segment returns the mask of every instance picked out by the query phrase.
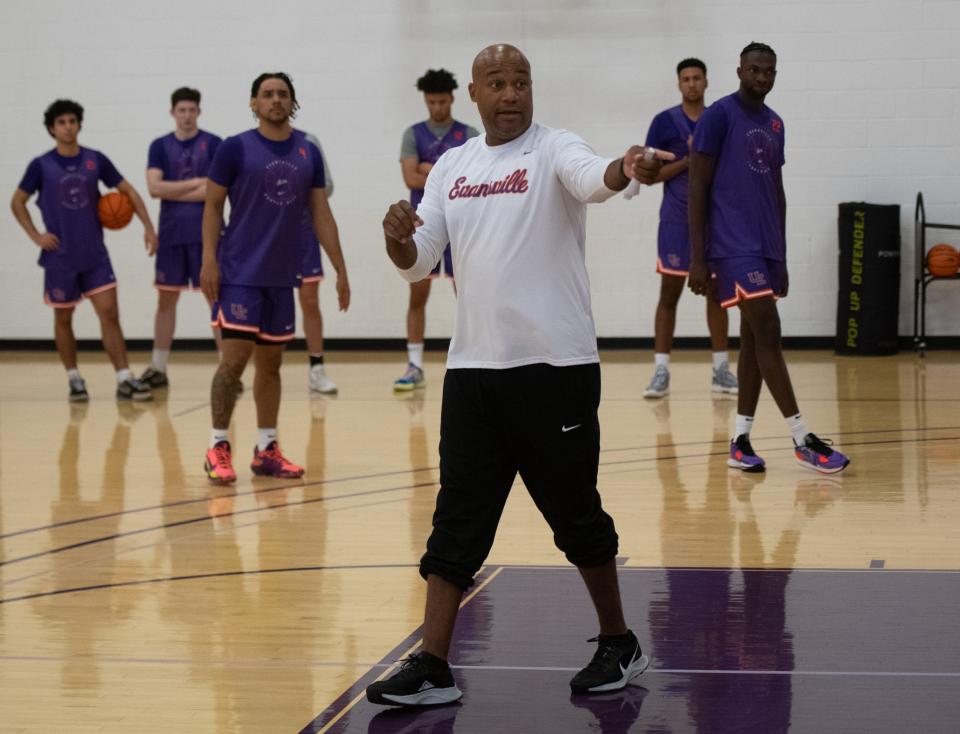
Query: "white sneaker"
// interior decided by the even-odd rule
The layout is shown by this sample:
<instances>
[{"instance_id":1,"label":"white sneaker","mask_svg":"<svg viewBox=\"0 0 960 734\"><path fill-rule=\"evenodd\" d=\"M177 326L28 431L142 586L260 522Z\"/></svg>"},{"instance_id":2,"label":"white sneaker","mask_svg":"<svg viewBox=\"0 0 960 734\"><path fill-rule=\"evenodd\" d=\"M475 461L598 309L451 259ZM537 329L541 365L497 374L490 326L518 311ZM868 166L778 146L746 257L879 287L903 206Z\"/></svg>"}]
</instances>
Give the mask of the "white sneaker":
<instances>
[{"instance_id":1,"label":"white sneaker","mask_svg":"<svg viewBox=\"0 0 960 734\"><path fill-rule=\"evenodd\" d=\"M338 392L338 386L325 374L324 364L317 364L310 367L308 384L311 391L326 394L333 394Z\"/></svg>"},{"instance_id":2,"label":"white sneaker","mask_svg":"<svg viewBox=\"0 0 960 734\"><path fill-rule=\"evenodd\" d=\"M645 390L643 397L649 399L659 399L664 397L669 394L670 375L667 367L660 365L656 369L651 381Z\"/></svg>"}]
</instances>

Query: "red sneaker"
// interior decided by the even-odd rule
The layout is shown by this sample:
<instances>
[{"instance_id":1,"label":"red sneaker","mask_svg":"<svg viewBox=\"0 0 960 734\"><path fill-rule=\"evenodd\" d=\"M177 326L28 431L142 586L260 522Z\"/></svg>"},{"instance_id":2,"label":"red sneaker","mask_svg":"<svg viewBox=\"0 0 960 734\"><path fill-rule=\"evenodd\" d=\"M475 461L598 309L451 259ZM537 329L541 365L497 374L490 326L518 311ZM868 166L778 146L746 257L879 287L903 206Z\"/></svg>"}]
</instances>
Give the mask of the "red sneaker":
<instances>
[{"instance_id":1,"label":"red sneaker","mask_svg":"<svg viewBox=\"0 0 960 734\"><path fill-rule=\"evenodd\" d=\"M228 441L220 441L207 451L204 468L209 479L215 483L227 484L236 481L237 476L232 466L231 448Z\"/></svg>"},{"instance_id":2,"label":"red sneaker","mask_svg":"<svg viewBox=\"0 0 960 734\"><path fill-rule=\"evenodd\" d=\"M304 473L304 468L290 462L282 455L277 442L273 440L264 451L260 451L254 446L254 454L251 469L254 474L284 478L301 478Z\"/></svg>"}]
</instances>

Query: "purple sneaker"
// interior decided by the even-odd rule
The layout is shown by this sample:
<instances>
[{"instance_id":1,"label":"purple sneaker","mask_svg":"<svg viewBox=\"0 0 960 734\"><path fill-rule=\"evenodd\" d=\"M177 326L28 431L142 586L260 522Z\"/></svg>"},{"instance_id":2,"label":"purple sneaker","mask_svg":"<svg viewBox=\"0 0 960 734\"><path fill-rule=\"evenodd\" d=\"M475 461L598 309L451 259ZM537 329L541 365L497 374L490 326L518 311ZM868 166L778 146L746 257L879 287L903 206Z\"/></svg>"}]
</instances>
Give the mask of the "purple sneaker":
<instances>
[{"instance_id":1,"label":"purple sneaker","mask_svg":"<svg viewBox=\"0 0 960 734\"><path fill-rule=\"evenodd\" d=\"M732 468L736 468L748 473L759 473L765 471L765 464L764 460L755 454L747 435L742 434L730 442L730 455L727 461L727 465Z\"/></svg>"},{"instance_id":2,"label":"purple sneaker","mask_svg":"<svg viewBox=\"0 0 960 734\"><path fill-rule=\"evenodd\" d=\"M795 455L797 462L823 474L833 474L842 471L850 462L849 458L840 452L831 448L832 441L828 439L824 441L812 433L808 433L804 440L803 445L795 447Z\"/></svg>"}]
</instances>

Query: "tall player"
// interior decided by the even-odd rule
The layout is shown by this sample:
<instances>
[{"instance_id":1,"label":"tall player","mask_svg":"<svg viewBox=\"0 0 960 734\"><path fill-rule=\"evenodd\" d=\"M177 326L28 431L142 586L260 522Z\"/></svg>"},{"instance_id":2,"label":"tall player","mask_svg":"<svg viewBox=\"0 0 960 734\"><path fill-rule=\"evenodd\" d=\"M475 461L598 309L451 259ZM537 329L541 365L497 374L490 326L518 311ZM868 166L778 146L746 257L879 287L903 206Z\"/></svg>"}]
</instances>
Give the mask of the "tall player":
<instances>
[{"instance_id":1,"label":"tall player","mask_svg":"<svg viewBox=\"0 0 960 734\"><path fill-rule=\"evenodd\" d=\"M139 379L154 388L168 387L167 366L176 324L176 307L182 290L200 288L199 276L202 257L201 223L207 182L206 173L221 142L221 138L198 128L201 94L195 89L180 87L171 94L171 112L176 130L151 142L148 155L147 182L150 196L161 200L159 227L159 247L156 258L155 287L158 292L158 304L155 319L152 363ZM214 328L214 336L220 352L220 333Z\"/></svg>"},{"instance_id":2,"label":"tall player","mask_svg":"<svg viewBox=\"0 0 960 734\"><path fill-rule=\"evenodd\" d=\"M72 323L75 306L85 297L89 299L99 319L104 348L117 374L117 400L152 400L151 389L135 378L129 368L123 334L119 321L116 282L97 212L100 181L126 195L143 225L145 247L151 256L157 250L157 236L142 199L103 153L79 145L78 136L82 127L84 110L77 102L60 99L52 103L44 112L44 125L56 144L54 149L32 160L12 197L11 208L16 219L33 242L41 249L39 263L44 269L44 296L46 303L54 309L54 333L57 349L68 376L70 401L83 402L90 398L77 366L77 349ZM37 231L26 205L30 197L36 192L46 232Z\"/></svg>"},{"instance_id":3,"label":"tall player","mask_svg":"<svg viewBox=\"0 0 960 734\"><path fill-rule=\"evenodd\" d=\"M738 70L740 90L719 100L703 113L695 128L690 169L689 216L692 257L688 285L696 294L707 294L712 275L716 287L709 289L725 309L737 305L741 313L741 342L738 365L739 385L738 412L728 465L749 472L765 471L765 462L753 451L749 438L762 385L766 383L792 434L797 462L823 473L838 473L849 464L848 458L809 431L800 413L782 351L780 320L775 299L787 296L788 282L786 263L786 202L782 179L785 134L783 120L764 103L776 77L776 54L767 44L751 43L742 50Z\"/></svg>"},{"instance_id":4,"label":"tall player","mask_svg":"<svg viewBox=\"0 0 960 734\"><path fill-rule=\"evenodd\" d=\"M304 209L301 231L301 244L303 255L302 278L299 284L299 297L304 325L304 330L309 358L308 388L312 391L324 394L335 394L338 390L337 385L326 375L324 362L323 323L319 302L319 283L324 278L320 250L323 245L317 240L310 211ZM321 154L327 199L333 194L333 182L327 159L317 138L310 133L306 133L306 139L317 147ZM346 271L341 259L337 271ZM328 250L328 257L332 258L336 255Z\"/></svg>"},{"instance_id":5,"label":"tall player","mask_svg":"<svg viewBox=\"0 0 960 734\"><path fill-rule=\"evenodd\" d=\"M704 94L708 85L706 65L698 58L686 58L677 64L678 87L681 94L681 103L656 115L649 128L646 145L675 153L677 160L663 166L656 182L664 184L658 233L657 271L661 274L660 294L655 317L655 372L644 394L644 398L663 398L668 394L670 381L669 362L675 326L677 305L683 290L690 263L690 247L687 218L687 201L689 150L695 124L705 109ZM729 369L728 340L728 321L726 312L714 299L706 298L706 313L713 355L712 388L714 392L736 394L738 382ZM626 192L629 199L637 189L635 184Z\"/></svg>"},{"instance_id":6,"label":"tall player","mask_svg":"<svg viewBox=\"0 0 960 734\"><path fill-rule=\"evenodd\" d=\"M292 82L285 73L262 73L252 83L250 105L258 121L258 127L223 141L209 170L202 228L203 244L201 287L213 304L213 322L222 329L223 354L211 387L212 433L204 470L212 481L223 483L236 481L228 433L242 372L252 355L255 361L254 398L257 412L258 434L251 467L255 474L294 478L302 476L304 470L283 457L276 436L281 389L280 370L284 345L294 338L295 316L293 288L302 275L301 225L304 208L310 209L317 238L323 242L338 273L336 285L340 310L349 308L350 292L335 221L328 205L320 151L299 131L292 130L290 122L299 107ZM229 195L232 215L221 237L224 204Z\"/></svg>"},{"instance_id":7,"label":"tall player","mask_svg":"<svg viewBox=\"0 0 960 734\"><path fill-rule=\"evenodd\" d=\"M423 93L424 101L429 113L429 118L408 128L403 135L400 160L404 181L410 190L410 203L415 210L423 197L428 174L441 155L448 149L459 146L478 134L477 129L453 119L451 111L454 100L453 91L459 87L453 74L441 68L437 70L428 70L417 82L417 89ZM408 391L424 387L423 359L425 326L425 311L433 278L440 277L441 266L447 278L454 278L450 248L448 246L442 259L425 279L410 285L410 296L407 317L407 333L408 367L404 374L393 383L395 391Z\"/></svg>"}]
</instances>

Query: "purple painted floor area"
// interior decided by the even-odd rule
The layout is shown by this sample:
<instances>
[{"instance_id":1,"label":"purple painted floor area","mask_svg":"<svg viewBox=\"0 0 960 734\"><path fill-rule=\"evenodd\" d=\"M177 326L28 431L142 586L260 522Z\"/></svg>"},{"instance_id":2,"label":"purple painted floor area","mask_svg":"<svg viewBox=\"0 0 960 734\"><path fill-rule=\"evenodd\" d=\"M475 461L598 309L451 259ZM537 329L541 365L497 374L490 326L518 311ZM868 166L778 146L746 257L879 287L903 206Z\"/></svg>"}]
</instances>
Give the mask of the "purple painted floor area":
<instances>
[{"instance_id":1,"label":"purple painted floor area","mask_svg":"<svg viewBox=\"0 0 960 734\"><path fill-rule=\"evenodd\" d=\"M451 661L464 696L460 704L431 710L389 710L362 701L331 728L330 732L427 733L570 732L745 733L814 732L933 733L957 732L960 719L960 627L955 620L960 601L960 573L874 571L857 572L646 569L621 569L621 584L628 620L652 659L651 669L622 692L595 697L571 696L566 682L589 659L595 646L584 641L595 633L595 618L575 569L506 568L460 612ZM339 709L331 708L315 721L316 730ZM374 676L358 682L357 692Z\"/></svg>"}]
</instances>

